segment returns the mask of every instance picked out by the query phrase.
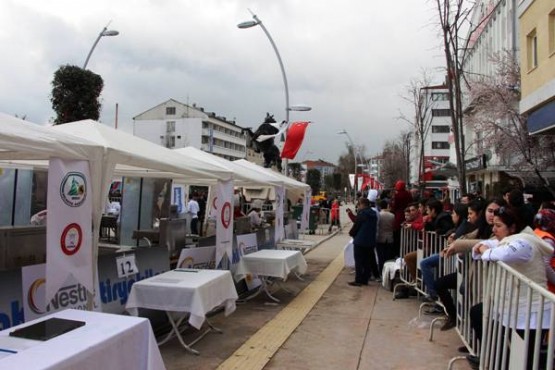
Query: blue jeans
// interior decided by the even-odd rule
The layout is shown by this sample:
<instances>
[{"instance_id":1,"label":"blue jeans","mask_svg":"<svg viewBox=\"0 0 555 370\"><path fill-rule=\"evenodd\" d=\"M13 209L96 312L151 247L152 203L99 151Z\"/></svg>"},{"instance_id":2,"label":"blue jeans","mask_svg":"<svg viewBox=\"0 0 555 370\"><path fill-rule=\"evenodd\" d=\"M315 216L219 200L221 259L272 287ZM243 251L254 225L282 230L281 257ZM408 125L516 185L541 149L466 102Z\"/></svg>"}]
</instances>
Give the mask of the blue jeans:
<instances>
[{"instance_id":1,"label":"blue jeans","mask_svg":"<svg viewBox=\"0 0 555 370\"><path fill-rule=\"evenodd\" d=\"M420 261L420 267L423 280L425 285L427 289L428 294L433 298L437 298L437 293L435 289L435 280L434 273L433 269L439 266L439 261L440 257L439 254L434 254Z\"/></svg>"}]
</instances>

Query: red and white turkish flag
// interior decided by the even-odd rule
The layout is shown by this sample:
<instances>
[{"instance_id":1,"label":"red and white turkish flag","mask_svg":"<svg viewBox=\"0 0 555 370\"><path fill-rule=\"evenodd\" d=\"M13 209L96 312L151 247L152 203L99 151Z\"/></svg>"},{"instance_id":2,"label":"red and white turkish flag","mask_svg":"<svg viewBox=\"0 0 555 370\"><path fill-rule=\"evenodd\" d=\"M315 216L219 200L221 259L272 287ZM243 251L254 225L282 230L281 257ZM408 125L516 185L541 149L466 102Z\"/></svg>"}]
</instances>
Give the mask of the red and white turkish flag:
<instances>
[{"instance_id":1,"label":"red and white turkish flag","mask_svg":"<svg viewBox=\"0 0 555 370\"><path fill-rule=\"evenodd\" d=\"M281 155L281 158L293 159L296 155L302 144L307 126L311 122L307 121L301 121L297 122L292 122L288 129L285 142Z\"/></svg>"}]
</instances>

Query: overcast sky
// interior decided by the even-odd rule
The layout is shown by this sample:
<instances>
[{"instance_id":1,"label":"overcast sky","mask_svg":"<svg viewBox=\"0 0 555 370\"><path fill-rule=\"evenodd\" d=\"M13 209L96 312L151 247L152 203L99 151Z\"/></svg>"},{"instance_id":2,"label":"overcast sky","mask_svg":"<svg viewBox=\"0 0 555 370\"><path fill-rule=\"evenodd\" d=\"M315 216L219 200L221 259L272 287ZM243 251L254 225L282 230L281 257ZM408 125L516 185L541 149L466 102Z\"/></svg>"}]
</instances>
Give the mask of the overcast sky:
<instances>
[{"instance_id":1,"label":"overcast sky","mask_svg":"<svg viewBox=\"0 0 555 370\"><path fill-rule=\"evenodd\" d=\"M114 126L115 106L119 103L119 129L132 131L132 117L171 98L186 103L193 103L237 121L240 126L257 128L267 112L273 113L279 122L285 118L284 87L277 59L266 36L260 27L237 29L236 24L252 19L249 8L261 19L275 41L284 63L289 85L290 105L311 105L312 112L291 112L291 120L312 120L296 160L321 158L336 164L339 155L346 152L347 137L336 133L346 128L356 145L365 145L367 154L380 153L385 141L394 138L409 126L398 119L400 109L410 115L410 107L400 98L412 78L418 78L423 67L433 72L437 83L441 82L443 62L434 6L429 0L275 0L98 0L90 2L71 0L0 0L0 43L2 50L0 61L0 111L9 114L26 115L28 121L47 123L54 115L50 104L51 83L55 70L63 64L82 65L99 32L111 20L110 28L120 32L119 37L102 37L89 62L88 69L102 76L105 85L102 96L101 122Z\"/></svg>"}]
</instances>

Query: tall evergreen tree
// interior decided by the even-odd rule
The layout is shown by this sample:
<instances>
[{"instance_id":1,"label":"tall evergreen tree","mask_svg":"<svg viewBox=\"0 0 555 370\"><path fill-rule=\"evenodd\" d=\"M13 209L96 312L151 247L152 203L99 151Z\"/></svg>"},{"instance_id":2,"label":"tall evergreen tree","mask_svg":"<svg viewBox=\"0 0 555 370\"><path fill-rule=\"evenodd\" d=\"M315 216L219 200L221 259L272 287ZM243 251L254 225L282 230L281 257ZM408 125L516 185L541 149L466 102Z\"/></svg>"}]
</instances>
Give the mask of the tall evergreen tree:
<instances>
[{"instance_id":1,"label":"tall evergreen tree","mask_svg":"<svg viewBox=\"0 0 555 370\"><path fill-rule=\"evenodd\" d=\"M63 65L54 74L52 94L51 99L53 110L57 113L53 123L58 124L87 119L98 120L100 115L101 105L99 98L103 88L103 81L101 76L89 71L76 66L68 65Z\"/></svg>"}]
</instances>

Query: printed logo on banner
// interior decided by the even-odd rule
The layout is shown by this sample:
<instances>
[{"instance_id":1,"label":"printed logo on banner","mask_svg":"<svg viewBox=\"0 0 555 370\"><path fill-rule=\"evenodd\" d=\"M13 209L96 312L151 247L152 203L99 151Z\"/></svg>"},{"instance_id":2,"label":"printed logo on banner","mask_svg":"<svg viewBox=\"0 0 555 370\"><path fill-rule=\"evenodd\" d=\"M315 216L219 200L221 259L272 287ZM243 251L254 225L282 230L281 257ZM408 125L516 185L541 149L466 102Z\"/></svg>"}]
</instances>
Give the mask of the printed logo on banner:
<instances>
[{"instance_id":1,"label":"printed logo on banner","mask_svg":"<svg viewBox=\"0 0 555 370\"><path fill-rule=\"evenodd\" d=\"M177 268L185 268L208 269L215 269L215 254L216 246L211 246L209 247L186 248L182 248L179 259L177 264Z\"/></svg>"},{"instance_id":2,"label":"printed logo on banner","mask_svg":"<svg viewBox=\"0 0 555 370\"><path fill-rule=\"evenodd\" d=\"M230 202L225 202L222 208L221 213L221 218L222 224L226 229L230 226L232 213L231 210L231 206Z\"/></svg>"},{"instance_id":3,"label":"printed logo on banner","mask_svg":"<svg viewBox=\"0 0 555 370\"><path fill-rule=\"evenodd\" d=\"M81 246L83 238L83 233L81 227L76 223L72 223L65 227L61 235L60 241L60 245L63 253L69 256L73 255L78 252Z\"/></svg>"},{"instance_id":4,"label":"printed logo on banner","mask_svg":"<svg viewBox=\"0 0 555 370\"><path fill-rule=\"evenodd\" d=\"M24 317L26 322L40 317L44 315L68 308L79 309L87 309L87 289L74 278L70 276L51 299L47 301L45 299L46 281L45 276L45 264L34 265L24 266L21 271L23 307ZM100 310L100 298L96 295L93 302L94 310Z\"/></svg>"},{"instance_id":5,"label":"printed logo on banner","mask_svg":"<svg viewBox=\"0 0 555 370\"><path fill-rule=\"evenodd\" d=\"M62 181L60 187L60 194L61 198L65 204L71 207L79 207L85 201L87 193L87 185L85 175L79 172L70 172L65 175Z\"/></svg>"},{"instance_id":6,"label":"printed logo on banner","mask_svg":"<svg viewBox=\"0 0 555 370\"><path fill-rule=\"evenodd\" d=\"M44 301L44 296L43 292L38 298L39 293L39 289L47 281L43 278L39 278L34 280L30 286L27 293L27 302L30 310L39 315L45 314L46 310L44 309L40 309L39 306L44 306L44 304L41 305L37 303L40 300Z\"/></svg>"}]
</instances>

